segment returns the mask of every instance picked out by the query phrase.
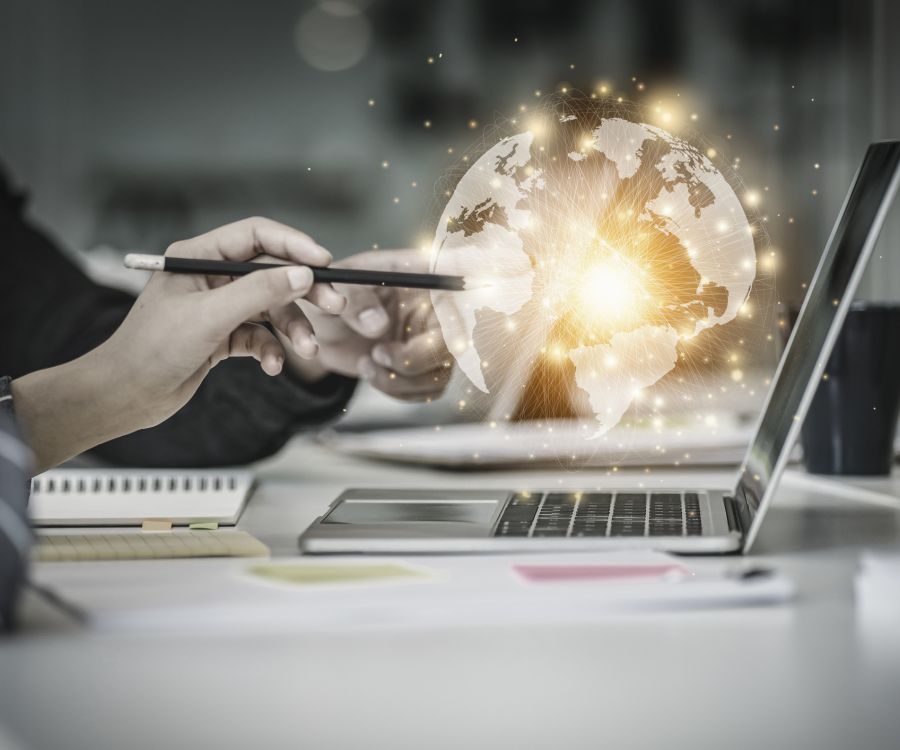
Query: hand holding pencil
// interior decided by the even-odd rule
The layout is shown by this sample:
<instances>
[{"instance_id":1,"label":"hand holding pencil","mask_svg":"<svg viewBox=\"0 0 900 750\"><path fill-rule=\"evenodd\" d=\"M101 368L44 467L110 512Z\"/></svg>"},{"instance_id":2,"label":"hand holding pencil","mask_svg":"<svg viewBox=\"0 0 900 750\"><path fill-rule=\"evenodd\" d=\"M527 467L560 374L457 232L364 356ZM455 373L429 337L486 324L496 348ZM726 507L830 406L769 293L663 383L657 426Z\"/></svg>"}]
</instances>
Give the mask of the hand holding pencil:
<instances>
[{"instance_id":1,"label":"hand holding pencil","mask_svg":"<svg viewBox=\"0 0 900 750\"><path fill-rule=\"evenodd\" d=\"M178 376L199 384L209 367L227 356L253 356L270 376L286 366L308 382L332 372L369 379L376 388L402 399L426 399L438 396L449 378L449 360L426 288L461 289L465 283L461 278L428 275L426 259L416 250L379 251L360 254L331 265L331 255L303 233L267 219L248 219L172 245L164 256L128 255L126 266L159 271L151 279L123 327L128 332L117 340L136 346L154 336L154 348L163 347L174 361L191 364Z\"/></svg>"}]
</instances>

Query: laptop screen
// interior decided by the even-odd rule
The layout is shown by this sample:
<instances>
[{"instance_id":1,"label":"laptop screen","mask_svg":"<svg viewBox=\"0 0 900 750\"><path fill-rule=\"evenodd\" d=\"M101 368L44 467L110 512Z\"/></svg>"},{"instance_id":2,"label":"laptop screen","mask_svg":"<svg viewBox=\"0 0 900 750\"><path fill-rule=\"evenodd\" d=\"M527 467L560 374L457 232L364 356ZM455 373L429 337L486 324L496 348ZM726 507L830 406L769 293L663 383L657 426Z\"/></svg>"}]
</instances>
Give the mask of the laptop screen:
<instances>
[{"instance_id":1,"label":"laptop screen","mask_svg":"<svg viewBox=\"0 0 900 750\"><path fill-rule=\"evenodd\" d=\"M745 552L752 544L778 478L783 470L843 322L900 180L900 141L874 143L868 149L826 246L774 378L760 422L743 464L737 492L746 502L752 524L745 540Z\"/></svg>"}]
</instances>

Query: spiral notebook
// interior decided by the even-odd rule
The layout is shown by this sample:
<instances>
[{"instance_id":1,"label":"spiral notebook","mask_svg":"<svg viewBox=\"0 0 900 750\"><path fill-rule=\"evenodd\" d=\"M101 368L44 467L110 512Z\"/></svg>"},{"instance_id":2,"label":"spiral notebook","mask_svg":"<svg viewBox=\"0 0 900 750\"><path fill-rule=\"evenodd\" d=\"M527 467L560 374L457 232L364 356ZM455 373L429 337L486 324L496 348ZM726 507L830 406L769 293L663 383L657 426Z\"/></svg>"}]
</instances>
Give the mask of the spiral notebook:
<instances>
[{"instance_id":1,"label":"spiral notebook","mask_svg":"<svg viewBox=\"0 0 900 750\"><path fill-rule=\"evenodd\" d=\"M72 468L51 470L32 479L29 512L34 526L141 526L145 521L159 519L177 525L204 523L234 525L242 513L254 483L253 473L245 470L160 470L138 469L121 470Z\"/></svg>"}]
</instances>

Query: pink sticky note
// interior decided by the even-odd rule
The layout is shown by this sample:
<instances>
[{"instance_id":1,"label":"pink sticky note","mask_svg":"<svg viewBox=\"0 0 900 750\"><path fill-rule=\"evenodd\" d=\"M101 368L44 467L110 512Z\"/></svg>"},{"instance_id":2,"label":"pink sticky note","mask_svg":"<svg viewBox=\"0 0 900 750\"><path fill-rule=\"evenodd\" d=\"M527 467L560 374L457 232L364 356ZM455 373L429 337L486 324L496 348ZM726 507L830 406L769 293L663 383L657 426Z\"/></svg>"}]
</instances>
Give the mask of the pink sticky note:
<instances>
[{"instance_id":1,"label":"pink sticky note","mask_svg":"<svg viewBox=\"0 0 900 750\"><path fill-rule=\"evenodd\" d=\"M593 564L569 565L548 564L524 565L513 565L513 570L528 582L536 583L549 582L604 581L613 581L619 579L659 578L673 574L689 574L688 570L682 566L673 564L653 565L627 565Z\"/></svg>"}]
</instances>

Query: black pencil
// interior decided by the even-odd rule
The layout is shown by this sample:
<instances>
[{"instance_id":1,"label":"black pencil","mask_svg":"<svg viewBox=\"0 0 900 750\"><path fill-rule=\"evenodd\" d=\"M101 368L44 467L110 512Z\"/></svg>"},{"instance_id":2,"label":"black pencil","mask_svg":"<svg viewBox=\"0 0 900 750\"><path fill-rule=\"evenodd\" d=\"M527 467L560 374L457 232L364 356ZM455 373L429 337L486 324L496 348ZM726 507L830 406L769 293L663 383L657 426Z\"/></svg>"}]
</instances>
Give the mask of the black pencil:
<instances>
[{"instance_id":1,"label":"black pencil","mask_svg":"<svg viewBox=\"0 0 900 750\"><path fill-rule=\"evenodd\" d=\"M466 290L466 279L461 276L434 274L310 266L315 282L456 291ZM273 263L239 262L172 257L160 255L127 254L123 262L127 268L188 274L240 276L256 271L270 269L278 265Z\"/></svg>"}]
</instances>

